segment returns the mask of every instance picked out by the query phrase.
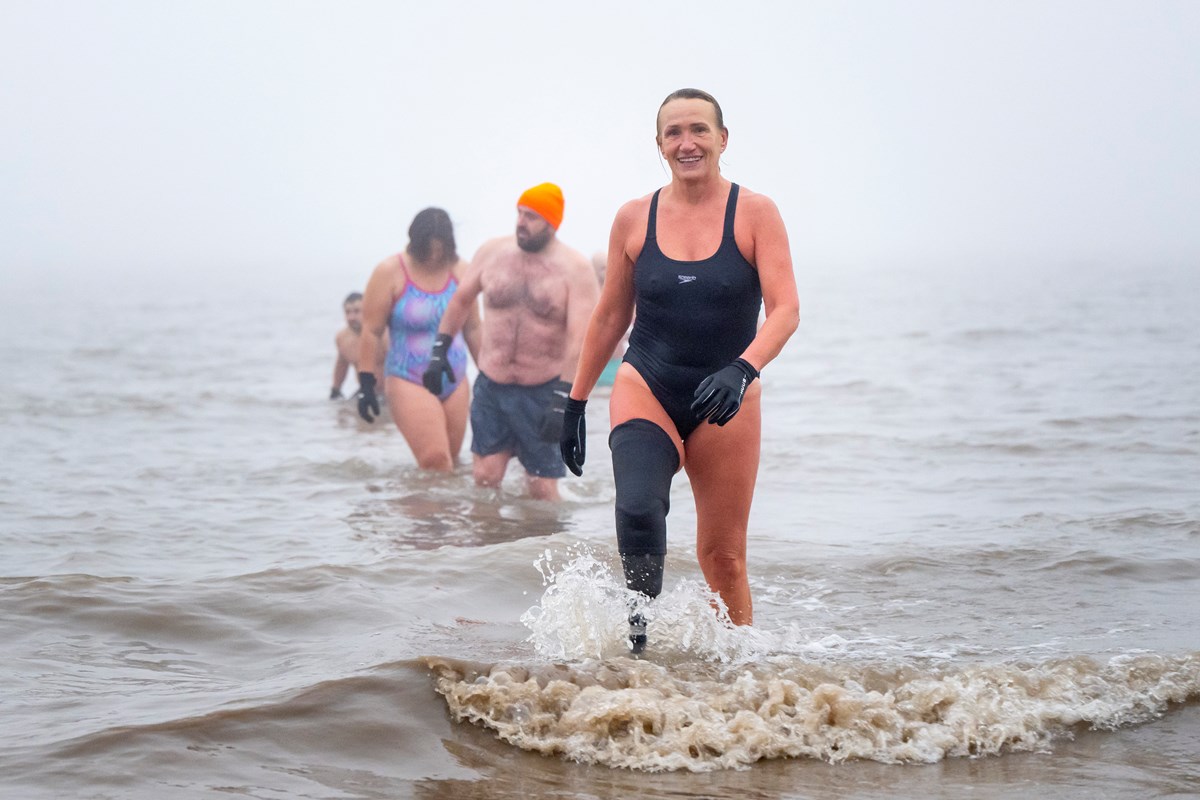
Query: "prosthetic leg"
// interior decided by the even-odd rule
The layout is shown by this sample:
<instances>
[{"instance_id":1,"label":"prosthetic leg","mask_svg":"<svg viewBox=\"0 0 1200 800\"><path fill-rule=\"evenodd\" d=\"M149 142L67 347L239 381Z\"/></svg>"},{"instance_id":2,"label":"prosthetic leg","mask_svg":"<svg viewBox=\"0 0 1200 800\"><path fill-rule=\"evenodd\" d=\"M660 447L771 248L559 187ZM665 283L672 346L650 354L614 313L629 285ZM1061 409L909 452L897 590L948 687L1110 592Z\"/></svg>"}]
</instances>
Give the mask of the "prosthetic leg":
<instances>
[{"instance_id":1,"label":"prosthetic leg","mask_svg":"<svg viewBox=\"0 0 1200 800\"><path fill-rule=\"evenodd\" d=\"M670 437L661 427L645 419L632 419L615 426L609 437L616 489L616 530L626 587L651 600L661 594L666 550L666 517L669 510L669 494L672 478L679 465L678 453ZM633 653L640 653L646 647L646 619L637 603L631 608L629 641Z\"/></svg>"}]
</instances>

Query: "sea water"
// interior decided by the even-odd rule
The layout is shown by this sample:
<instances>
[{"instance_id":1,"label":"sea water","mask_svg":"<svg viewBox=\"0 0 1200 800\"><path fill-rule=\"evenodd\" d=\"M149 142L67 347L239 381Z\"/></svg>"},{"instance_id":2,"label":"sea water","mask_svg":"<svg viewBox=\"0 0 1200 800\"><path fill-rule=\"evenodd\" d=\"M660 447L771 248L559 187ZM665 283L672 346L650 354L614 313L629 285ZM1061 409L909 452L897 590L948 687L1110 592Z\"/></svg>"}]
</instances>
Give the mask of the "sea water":
<instances>
[{"instance_id":1,"label":"sea water","mask_svg":"<svg viewBox=\"0 0 1200 800\"><path fill-rule=\"evenodd\" d=\"M615 554L605 391L589 403L585 476L563 480L561 504L528 500L516 465L499 491L473 487L468 455L453 476L421 473L391 422L362 423L350 403L326 401L345 285L330 276L294 276L277 266L187 281L166 276L45 283L1 297L3 467L0 471L0 795L27 798L679 796L781 798L1187 797L1200 791L1200 400L1200 277L1190 266L959 265L798 270L803 322L781 357L764 370L764 448L748 543L755 627L728 626L695 565L694 510L685 473L673 485L665 594L650 606L650 648L637 660L624 647L625 595Z\"/></svg>"}]
</instances>

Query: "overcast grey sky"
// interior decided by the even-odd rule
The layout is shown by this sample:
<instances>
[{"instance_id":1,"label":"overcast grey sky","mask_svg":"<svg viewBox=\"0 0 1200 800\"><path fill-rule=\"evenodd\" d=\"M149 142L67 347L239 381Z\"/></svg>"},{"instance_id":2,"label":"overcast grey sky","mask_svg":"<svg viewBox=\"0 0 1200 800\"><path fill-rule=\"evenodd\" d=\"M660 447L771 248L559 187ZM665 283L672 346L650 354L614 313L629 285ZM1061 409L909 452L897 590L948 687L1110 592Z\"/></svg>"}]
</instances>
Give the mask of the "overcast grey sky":
<instances>
[{"instance_id":1,"label":"overcast grey sky","mask_svg":"<svg viewBox=\"0 0 1200 800\"><path fill-rule=\"evenodd\" d=\"M615 208L667 181L653 142L655 112L665 94L684 85L708 89L722 102L731 134L723 174L776 199L788 224L798 269L934 261L978 265L1020 259L1062 264L1109 260L1200 264L1200 2L1129 1L694 2L301 2L293 0L3 0L0 4L0 211L4 272L52 274L78 269L151 270L167 265L223 271L294 268L365 276L381 258L402 248L411 215L427 205L443 205L455 219L466 256L485 239L511 231L519 191L547 179L561 184L567 199L561 238L587 253L604 248Z\"/></svg>"}]
</instances>

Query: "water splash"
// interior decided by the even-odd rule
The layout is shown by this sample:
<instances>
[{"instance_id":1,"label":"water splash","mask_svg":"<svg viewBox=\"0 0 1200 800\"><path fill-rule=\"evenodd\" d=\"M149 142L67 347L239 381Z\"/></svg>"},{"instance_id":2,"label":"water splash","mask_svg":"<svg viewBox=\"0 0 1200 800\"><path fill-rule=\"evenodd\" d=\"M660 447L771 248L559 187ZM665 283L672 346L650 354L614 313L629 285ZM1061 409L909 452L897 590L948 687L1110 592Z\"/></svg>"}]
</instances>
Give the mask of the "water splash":
<instances>
[{"instance_id":1,"label":"water splash","mask_svg":"<svg viewBox=\"0 0 1200 800\"><path fill-rule=\"evenodd\" d=\"M609 658L629 654L627 620L631 606L643 607L649 622L647 630L650 642L647 655L674 660L692 658L727 663L762 657L779 646L779 637L754 628L733 625L723 601L702 583L685 577L648 603L636 593L626 588L607 560L601 560L589 547L579 546L567 552L565 563L557 563L554 551L547 549L535 563L546 587L540 602L520 617L531 633L528 639L540 657L573 660Z\"/></svg>"}]
</instances>

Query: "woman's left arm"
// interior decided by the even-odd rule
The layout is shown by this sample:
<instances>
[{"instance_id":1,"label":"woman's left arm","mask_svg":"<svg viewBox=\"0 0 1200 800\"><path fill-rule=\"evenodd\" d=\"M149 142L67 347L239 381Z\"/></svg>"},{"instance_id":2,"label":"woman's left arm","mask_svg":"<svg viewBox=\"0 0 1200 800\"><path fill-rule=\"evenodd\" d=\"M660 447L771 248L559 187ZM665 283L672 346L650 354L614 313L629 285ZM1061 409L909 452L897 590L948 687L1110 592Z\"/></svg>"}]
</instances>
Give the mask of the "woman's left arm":
<instances>
[{"instance_id":1,"label":"woman's left arm","mask_svg":"<svg viewBox=\"0 0 1200 800\"><path fill-rule=\"evenodd\" d=\"M758 270L765 312L765 320L754 339L741 356L759 371L777 356L799 325L799 303L787 232L781 216L773 201L765 195L751 194L747 199L746 215L751 223L753 262Z\"/></svg>"},{"instance_id":2,"label":"woman's left arm","mask_svg":"<svg viewBox=\"0 0 1200 800\"><path fill-rule=\"evenodd\" d=\"M481 318L478 302L473 302L462 330L463 336L470 355L474 362L478 367L481 342ZM461 282L468 265L466 261L460 260L452 270L457 280Z\"/></svg>"}]
</instances>

